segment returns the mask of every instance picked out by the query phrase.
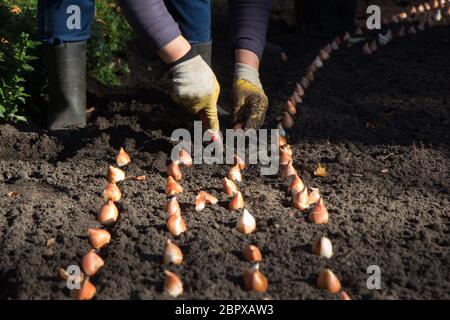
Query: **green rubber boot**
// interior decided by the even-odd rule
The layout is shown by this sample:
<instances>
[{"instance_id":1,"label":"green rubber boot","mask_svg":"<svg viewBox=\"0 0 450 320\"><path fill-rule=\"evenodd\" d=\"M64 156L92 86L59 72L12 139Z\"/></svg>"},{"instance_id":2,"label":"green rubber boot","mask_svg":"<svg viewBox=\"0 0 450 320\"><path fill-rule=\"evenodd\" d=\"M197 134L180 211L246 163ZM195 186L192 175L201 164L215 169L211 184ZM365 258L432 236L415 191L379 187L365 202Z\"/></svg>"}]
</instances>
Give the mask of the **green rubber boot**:
<instances>
[{"instance_id":1,"label":"green rubber boot","mask_svg":"<svg viewBox=\"0 0 450 320\"><path fill-rule=\"evenodd\" d=\"M59 44L50 44L44 45L44 59L47 67L49 86L49 109L47 113L47 123L49 131L80 128L86 126L86 41L78 42Z\"/></svg>"}]
</instances>

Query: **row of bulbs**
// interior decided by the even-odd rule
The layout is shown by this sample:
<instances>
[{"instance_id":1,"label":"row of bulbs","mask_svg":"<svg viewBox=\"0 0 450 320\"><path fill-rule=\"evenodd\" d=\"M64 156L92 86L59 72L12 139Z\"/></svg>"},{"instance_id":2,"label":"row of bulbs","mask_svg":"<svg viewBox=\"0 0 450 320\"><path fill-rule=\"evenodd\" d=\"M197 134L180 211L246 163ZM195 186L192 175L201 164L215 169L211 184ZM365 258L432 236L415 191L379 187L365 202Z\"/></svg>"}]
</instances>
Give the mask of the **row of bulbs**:
<instances>
[{"instance_id":1,"label":"row of bulbs","mask_svg":"<svg viewBox=\"0 0 450 320\"><path fill-rule=\"evenodd\" d=\"M329 215L318 188L307 188L293 165L291 145L287 144L286 131L294 126L294 117L297 112L297 105L301 104L306 91L315 78L315 74L341 45L352 38L347 31L342 37L338 36L320 50L319 54L306 69L306 73L297 84L287 103L277 126L280 130L279 143L281 177L290 181L287 189L292 197L292 206L302 212L309 211L308 220L315 224L327 224ZM89 241L93 248L82 259L83 274L77 280L81 287L72 291L73 297L80 300L90 300L96 293L96 287L90 280L104 265L104 261L96 252L111 242L111 235L106 229L97 228L88 230ZM170 197L164 209L168 215L166 225L169 232L176 237L187 230L176 195L184 191L179 182L182 178L180 164L192 167L192 159L188 152L182 149L177 160L172 162L167 169L168 179L164 191ZM132 162L129 156L122 147L115 159L119 168L109 166L107 174L108 184L102 193L105 202L98 215L98 221L104 226L109 226L117 221L119 213L116 204L121 198L122 194L117 184L125 179L144 180L146 176L127 177L121 168ZM245 207L243 196L236 185L242 181L242 171L247 165L235 155L235 165L231 167L223 182L224 192L231 197L228 207L230 211L243 211L236 223L236 228L243 234L253 233L256 229L256 220ZM402 20L419 22L417 30L424 30L426 24L431 27L435 22L445 21L442 17L442 10L449 4L444 0L435 0L431 5L427 2L416 7L411 7L409 15L405 12L392 16L391 21L397 23ZM268 289L268 279L259 269L259 264L262 260L261 250L253 245L245 245L242 254L245 260L254 264L243 272L243 282L246 289L265 293ZM342 299L349 300L349 295L341 289L340 281L330 269L324 268L317 278L317 287L333 293L339 293ZM164 289L172 298L183 294L183 283L177 274L165 269ZM182 264L183 254L180 248L171 240L167 238L163 258L163 263ZM333 255L332 243L328 238L322 237L313 244L312 251L318 256L329 258ZM200 191L195 198L195 211L201 211L208 205L216 205L219 199L204 191ZM378 49L377 40L363 44L362 51L363 55L369 55ZM403 24L396 33L400 38L406 34L416 34L416 29L412 23L407 30ZM394 38L393 32L389 29L385 35L379 34L378 43L384 45ZM62 267L58 274L64 279L68 279L70 275ZM360 26L354 33L357 37L364 34ZM450 6L445 12L446 16L450 16Z\"/></svg>"},{"instance_id":2,"label":"row of bulbs","mask_svg":"<svg viewBox=\"0 0 450 320\"><path fill-rule=\"evenodd\" d=\"M316 204L309 213L308 220L313 223L318 224L328 223L328 212L320 195L318 188L312 188L310 193L292 164L292 150L286 139L286 130L294 127L294 117L297 112L297 106L301 105L306 91L315 79L315 73L324 66L324 62L328 60L333 52L338 50L343 43L347 43L347 47L352 45L349 40L353 37L347 32L342 36L338 36L321 49L319 53L306 69L306 73L296 85L285 105L277 127L280 131L279 143L280 153L281 177L290 179L288 190L292 196L292 206L302 212L307 211L311 205ZM443 0L435 0L430 4L426 2L416 7L410 7L410 16L405 12L392 16L391 21L396 24L403 20L408 23L418 22L417 30L424 30L426 25L432 26L440 22L447 24L447 20L442 18L442 10L446 9L444 14L450 18L450 7L445 8L450 2ZM345 291L341 291L340 281L330 269L326 268L321 271L317 279L317 286L332 293L339 293L342 300L350 300L349 296ZM394 38L394 33L390 28L385 35L379 34L378 39L371 42L366 42L362 47L363 55L369 55L378 49L378 44L385 45ZM313 253L329 259L333 254L331 241L327 237L322 237L313 246ZM397 30L396 35L402 38L406 33L411 34L417 33L415 25L411 24L407 30L404 24ZM359 27L355 30L354 35L359 37L364 35L363 28ZM388 24L387 19L383 24Z\"/></svg>"},{"instance_id":3,"label":"row of bulbs","mask_svg":"<svg viewBox=\"0 0 450 320\"><path fill-rule=\"evenodd\" d=\"M424 31L426 27L430 27L441 24L446 25L450 24L450 6L448 6L450 2L445 0L439 1L435 0L431 5L427 2L418 6L412 6L409 10L409 14L406 12L402 12L391 17L391 19L384 19L383 24L387 26L391 23L394 28L388 28L385 34L379 33L378 38L366 43L362 46L362 53L367 56L372 54L378 50L379 46L386 46L390 41L396 37L402 38L408 34L411 35L417 34L418 31ZM362 36L364 32L362 27L358 27L355 32L355 35ZM396 27L401 21L403 23L398 27Z\"/></svg>"},{"instance_id":4,"label":"row of bulbs","mask_svg":"<svg viewBox=\"0 0 450 320\"><path fill-rule=\"evenodd\" d=\"M94 276L104 265L104 261L98 253L103 248L111 242L111 235L108 230L100 228L90 228L88 231L88 238L90 243L93 248L82 258L81 265L83 273L76 276L70 274L62 268L59 269L59 274L62 279L67 280L71 278L72 282L77 283L80 288L71 290L72 297L79 300L91 300L95 295L97 290L94 284L90 281L90 277ZM121 191L118 186L118 183L126 179L139 180L144 180L146 176L140 176L126 177L124 171L119 167L124 167L130 163L131 158L122 147L115 158L116 163L118 167L109 166L106 177L107 177L108 183L102 194L103 198L105 202L97 215L97 219L102 226L109 227L117 221L119 214L118 208L115 204L121 199L122 195Z\"/></svg>"}]
</instances>

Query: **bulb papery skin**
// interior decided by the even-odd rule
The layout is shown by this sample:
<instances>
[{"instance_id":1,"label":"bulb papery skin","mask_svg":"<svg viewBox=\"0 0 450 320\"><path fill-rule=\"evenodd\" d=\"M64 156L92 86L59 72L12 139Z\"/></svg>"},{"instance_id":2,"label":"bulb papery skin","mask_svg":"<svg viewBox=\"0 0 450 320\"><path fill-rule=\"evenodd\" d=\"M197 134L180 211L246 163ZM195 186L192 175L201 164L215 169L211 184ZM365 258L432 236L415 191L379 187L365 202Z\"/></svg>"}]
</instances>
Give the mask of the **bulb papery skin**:
<instances>
[{"instance_id":1,"label":"bulb papery skin","mask_svg":"<svg viewBox=\"0 0 450 320\"><path fill-rule=\"evenodd\" d=\"M238 218L237 223L237 228L241 233L245 234L249 234L255 231L256 227L256 222L253 216L249 213L247 209L244 209L242 215Z\"/></svg>"}]
</instances>

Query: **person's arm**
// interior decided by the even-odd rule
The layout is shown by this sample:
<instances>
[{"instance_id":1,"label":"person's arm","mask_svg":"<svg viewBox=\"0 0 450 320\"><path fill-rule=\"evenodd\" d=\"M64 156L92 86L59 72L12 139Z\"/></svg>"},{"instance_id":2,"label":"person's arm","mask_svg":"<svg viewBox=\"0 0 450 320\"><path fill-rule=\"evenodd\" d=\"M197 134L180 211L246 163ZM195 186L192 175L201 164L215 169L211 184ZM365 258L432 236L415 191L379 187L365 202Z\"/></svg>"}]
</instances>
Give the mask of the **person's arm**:
<instances>
[{"instance_id":1,"label":"person's arm","mask_svg":"<svg viewBox=\"0 0 450 320\"><path fill-rule=\"evenodd\" d=\"M135 32L154 49L158 52L159 56L168 66L168 73L159 80L160 89L169 94L176 103L193 113L198 113L207 120L204 126L214 131L219 130L219 123L217 113L217 103L220 87L214 74L211 69L206 63L191 47L188 41L183 37L177 24L166 8L163 0L118 0L123 12Z\"/></svg>"},{"instance_id":2,"label":"person's arm","mask_svg":"<svg viewBox=\"0 0 450 320\"><path fill-rule=\"evenodd\" d=\"M244 124L246 129L250 128L257 129L263 124L268 106L268 99L263 89L259 76L259 66L266 43L266 38L270 12L271 8L271 0L229 0L232 31L232 45L234 50L235 62L233 86L233 112L234 122Z\"/></svg>"},{"instance_id":3,"label":"person's arm","mask_svg":"<svg viewBox=\"0 0 450 320\"><path fill-rule=\"evenodd\" d=\"M272 0L229 0L230 14L231 23L232 45L234 50L236 63L242 63L247 64L258 70L260 61L266 44L267 28L272 4Z\"/></svg>"},{"instance_id":4,"label":"person's arm","mask_svg":"<svg viewBox=\"0 0 450 320\"><path fill-rule=\"evenodd\" d=\"M182 36L178 26L168 11L163 0L119 0L119 4L126 18L137 34L143 39L148 42L153 49L157 50L159 55L163 61L167 64L177 61L188 53L191 47L187 40Z\"/></svg>"}]
</instances>

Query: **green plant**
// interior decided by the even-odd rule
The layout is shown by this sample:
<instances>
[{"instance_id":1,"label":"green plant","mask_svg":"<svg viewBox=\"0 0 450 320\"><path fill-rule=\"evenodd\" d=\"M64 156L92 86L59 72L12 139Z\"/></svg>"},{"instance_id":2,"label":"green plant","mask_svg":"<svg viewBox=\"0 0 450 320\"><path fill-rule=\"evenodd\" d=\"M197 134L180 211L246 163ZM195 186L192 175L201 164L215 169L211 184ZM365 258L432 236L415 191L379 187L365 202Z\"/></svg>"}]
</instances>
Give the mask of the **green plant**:
<instances>
[{"instance_id":1,"label":"green plant","mask_svg":"<svg viewBox=\"0 0 450 320\"><path fill-rule=\"evenodd\" d=\"M42 62L34 57L39 57L38 43L33 41L38 39L37 14L37 0L2 0L0 8L0 119L4 118L10 120L23 120L25 114L29 114L33 107L31 96L35 97L41 95L45 87L45 83ZM124 60L125 49L132 36L132 31L123 17L115 0L96 0L96 18L92 30L92 36L88 43L88 74L103 83L109 85L120 85L120 75L130 72Z\"/></svg>"},{"instance_id":2,"label":"green plant","mask_svg":"<svg viewBox=\"0 0 450 320\"><path fill-rule=\"evenodd\" d=\"M25 120L24 114L24 110L30 96L31 89L26 87L26 79L34 69L33 65L36 59L36 50L38 43L32 40L29 34L20 30L31 23L28 22L33 18L34 13L25 7L21 9L17 7L12 9L8 6L2 4L0 7L0 89L0 119L4 119L16 121Z\"/></svg>"},{"instance_id":3,"label":"green plant","mask_svg":"<svg viewBox=\"0 0 450 320\"><path fill-rule=\"evenodd\" d=\"M120 8L116 5L116 1L110 0L96 0L96 18L92 30L92 36L88 43L88 68L90 75L105 84L112 85L120 85L119 75L129 73L128 65L123 60L124 49L132 37L132 31L120 12Z\"/></svg>"},{"instance_id":4,"label":"green plant","mask_svg":"<svg viewBox=\"0 0 450 320\"><path fill-rule=\"evenodd\" d=\"M25 120L20 109L26 104L26 99L31 96L26 92L25 85L25 74L34 70L30 63L37 58L29 54L36 47L37 43L31 40L28 34L22 33L16 41L10 45L4 40L0 46L0 74L2 74L0 81L0 118L5 118L11 120Z\"/></svg>"}]
</instances>

